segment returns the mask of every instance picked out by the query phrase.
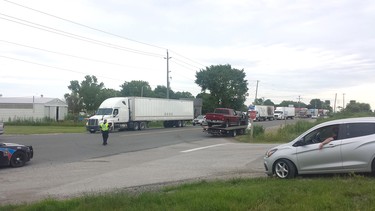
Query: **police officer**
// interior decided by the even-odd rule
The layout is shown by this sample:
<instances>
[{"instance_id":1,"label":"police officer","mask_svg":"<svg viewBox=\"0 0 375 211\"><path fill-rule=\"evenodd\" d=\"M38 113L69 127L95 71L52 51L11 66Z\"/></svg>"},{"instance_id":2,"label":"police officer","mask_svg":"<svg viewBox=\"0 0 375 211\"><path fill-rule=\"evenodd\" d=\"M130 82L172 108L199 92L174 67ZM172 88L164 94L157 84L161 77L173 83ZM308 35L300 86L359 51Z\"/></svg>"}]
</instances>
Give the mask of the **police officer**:
<instances>
[{"instance_id":1,"label":"police officer","mask_svg":"<svg viewBox=\"0 0 375 211\"><path fill-rule=\"evenodd\" d=\"M107 145L107 142L109 134L109 123L108 125L106 118L103 123L100 124L100 129L102 133L103 143L103 145Z\"/></svg>"}]
</instances>

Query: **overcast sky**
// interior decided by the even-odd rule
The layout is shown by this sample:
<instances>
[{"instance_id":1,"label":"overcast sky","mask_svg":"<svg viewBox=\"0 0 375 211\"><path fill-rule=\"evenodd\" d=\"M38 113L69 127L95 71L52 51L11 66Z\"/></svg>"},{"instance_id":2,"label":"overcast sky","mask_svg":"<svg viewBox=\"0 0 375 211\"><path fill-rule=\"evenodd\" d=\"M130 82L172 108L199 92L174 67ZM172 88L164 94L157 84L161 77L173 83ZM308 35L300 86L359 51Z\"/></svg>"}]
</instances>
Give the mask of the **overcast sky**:
<instances>
[{"instance_id":1,"label":"overcast sky","mask_svg":"<svg viewBox=\"0 0 375 211\"><path fill-rule=\"evenodd\" d=\"M166 86L167 76L167 67L166 52L169 51L170 84L173 91L188 91L195 96L201 89L194 83L196 71L212 65L229 64L234 68L244 70L249 84L249 96L246 103L250 104L255 98L257 82L258 86L257 98L271 99L274 103L279 103L283 100L301 101L307 104L313 99L330 100L332 106L342 106L352 100L363 103L369 103L375 110L375 1L367 0L356 1L352 0L191 0L141 0L66 0L62 1L46 0L0 0L0 93L4 97L24 97L39 96L63 98L64 94L70 92L67 87L71 80L83 81L85 75L93 75L108 88L120 90L120 85L126 81L139 80L147 81L153 89L158 85Z\"/></svg>"}]
</instances>

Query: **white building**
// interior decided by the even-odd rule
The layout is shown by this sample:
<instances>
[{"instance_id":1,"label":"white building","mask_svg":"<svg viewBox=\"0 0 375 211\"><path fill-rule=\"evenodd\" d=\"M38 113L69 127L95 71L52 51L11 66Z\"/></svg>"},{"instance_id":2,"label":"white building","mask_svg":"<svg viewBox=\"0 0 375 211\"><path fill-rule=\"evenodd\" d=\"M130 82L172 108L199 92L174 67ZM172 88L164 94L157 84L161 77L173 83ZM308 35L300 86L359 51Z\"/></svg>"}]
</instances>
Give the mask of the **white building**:
<instances>
[{"instance_id":1,"label":"white building","mask_svg":"<svg viewBox=\"0 0 375 211\"><path fill-rule=\"evenodd\" d=\"M12 121L21 120L40 120L44 118L49 118L57 121L64 120L68 112L68 105L63 101L57 98L31 97L0 97L0 120L6 122L10 120Z\"/></svg>"}]
</instances>

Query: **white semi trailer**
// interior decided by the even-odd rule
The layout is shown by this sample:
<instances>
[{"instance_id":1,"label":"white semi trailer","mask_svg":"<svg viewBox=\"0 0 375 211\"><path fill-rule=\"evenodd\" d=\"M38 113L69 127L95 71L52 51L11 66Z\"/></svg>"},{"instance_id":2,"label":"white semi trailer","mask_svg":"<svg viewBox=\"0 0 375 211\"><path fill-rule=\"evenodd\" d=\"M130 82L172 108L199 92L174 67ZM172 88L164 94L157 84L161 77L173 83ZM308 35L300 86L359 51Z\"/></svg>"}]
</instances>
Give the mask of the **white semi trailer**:
<instances>
[{"instance_id":1,"label":"white semi trailer","mask_svg":"<svg viewBox=\"0 0 375 211\"><path fill-rule=\"evenodd\" d=\"M274 114L275 119L281 120L284 119L294 119L295 115L295 108L293 107L276 107L276 111L275 109Z\"/></svg>"},{"instance_id":2,"label":"white semi trailer","mask_svg":"<svg viewBox=\"0 0 375 211\"><path fill-rule=\"evenodd\" d=\"M154 121L162 121L165 127L183 127L186 121L191 121L194 117L193 101L185 100L166 99L158 98L134 97L113 97L115 98L110 98L103 101L95 115L89 118L85 128L90 132L93 133L100 130L99 125L106 119L111 126L110 130L123 130L127 129L136 130L141 130L146 128L149 122Z\"/></svg>"}]
</instances>

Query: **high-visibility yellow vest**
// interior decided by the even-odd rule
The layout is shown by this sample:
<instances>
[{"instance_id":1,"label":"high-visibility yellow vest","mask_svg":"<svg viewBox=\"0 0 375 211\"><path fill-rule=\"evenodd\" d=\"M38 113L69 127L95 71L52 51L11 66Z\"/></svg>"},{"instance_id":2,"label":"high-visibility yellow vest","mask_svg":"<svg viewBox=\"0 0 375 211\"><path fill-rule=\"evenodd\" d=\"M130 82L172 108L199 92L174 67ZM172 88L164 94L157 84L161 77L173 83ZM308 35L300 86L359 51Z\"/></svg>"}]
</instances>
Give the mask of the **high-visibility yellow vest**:
<instances>
[{"instance_id":1,"label":"high-visibility yellow vest","mask_svg":"<svg viewBox=\"0 0 375 211\"><path fill-rule=\"evenodd\" d=\"M100 126L101 130L104 131L108 131L109 129L108 123L101 123Z\"/></svg>"}]
</instances>

